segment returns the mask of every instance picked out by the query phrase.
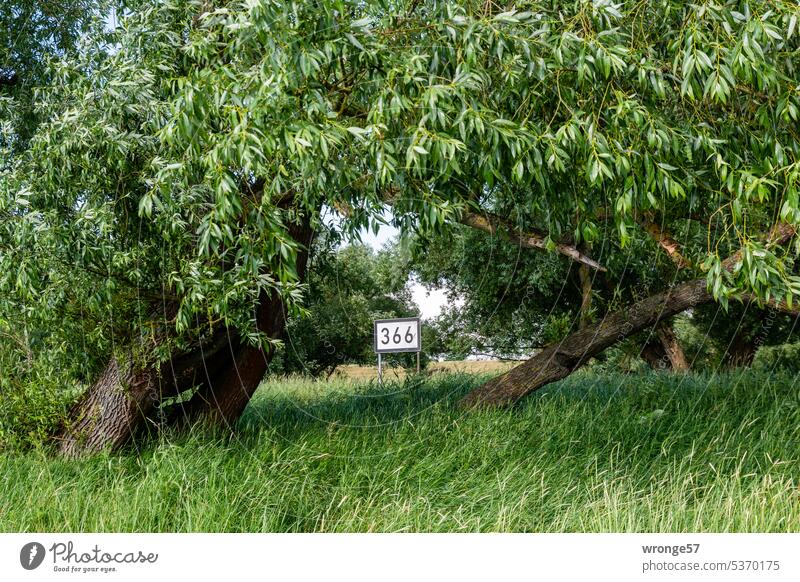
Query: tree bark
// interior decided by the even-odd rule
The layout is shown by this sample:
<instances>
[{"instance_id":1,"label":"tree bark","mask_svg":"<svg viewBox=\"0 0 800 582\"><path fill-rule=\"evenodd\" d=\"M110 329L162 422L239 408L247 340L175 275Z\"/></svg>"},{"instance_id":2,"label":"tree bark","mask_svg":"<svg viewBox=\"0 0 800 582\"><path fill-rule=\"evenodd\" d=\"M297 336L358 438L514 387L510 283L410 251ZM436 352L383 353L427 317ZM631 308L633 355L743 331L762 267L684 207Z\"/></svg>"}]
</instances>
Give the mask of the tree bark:
<instances>
[{"instance_id":1,"label":"tree bark","mask_svg":"<svg viewBox=\"0 0 800 582\"><path fill-rule=\"evenodd\" d=\"M139 428L139 419L144 417L152 408L158 397L158 377L153 369L138 369L128 358L112 357L104 372L81 399L73 407L69 415L72 420L64 428L59 438L61 454L68 457L75 457L88 453L98 452L104 449L116 449L126 442Z\"/></svg>"},{"instance_id":2,"label":"tree bark","mask_svg":"<svg viewBox=\"0 0 800 582\"><path fill-rule=\"evenodd\" d=\"M525 231L518 230L506 220L496 215L488 213L480 214L468 211L462 211L459 222L465 225L485 232L492 235L501 235L514 244L523 248L538 249L548 249L548 236L543 232L533 229ZM590 257L581 252L575 246L564 242L556 241L552 243L555 251L579 263L605 273L606 268Z\"/></svg>"},{"instance_id":3,"label":"tree bark","mask_svg":"<svg viewBox=\"0 0 800 582\"><path fill-rule=\"evenodd\" d=\"M661 321L712 299L706 288L706 279L700 279L684 283L638 302L628 308L607 315L601 322L578 331L558 342L547 347L527 361L504 374L489 381L467 395L460 403L463 408L488 407L498 407L512 405L528 394L552 382L566 377L593 357L612 345Z\"/></svg>"},{"instance_id":4,"label":"tree bark","mask_svg":"<svg viewBox=\"0 0 800 582\"><path fill-rule=\"evenodd\" d=\"M242 342L236 336L231 336L227 350L230 364L210 375L188 403L175 405L171 415L173 424L187 425L198 421L212 425L220 425L230 428L241 414L255 391L261 382L273 355L273 349L264 350ZM279 339L285 330L286 312L283 302L275 296L271 296L260 303L258 318L259 329L272 339Z\"/></svg>"},{"instance_id":5,"label":"tree bark","mask_svg":"<svg viewBox=\"0 0 800 582\"><path fill-rule=\"evenodd\" d=\"M146 431L146 421L163 398L172 397L200 382L207 371L215 371L227 363L222 332L218 332L213 339L198 349L178 356L160 366L140 365L132 349L112 357L101 375L71 409L67 421L56 436L61 454L68 457L75 457L107 450L117 450L133 437ZM163 337L154 341L163 341Z\"/></svg>"},{"instance_id":6,"label":"tree bark","mask_svg":"<svg viewBox=\"0 0 800 582\"><path fill-rule=\"evenodd\" d=\"M670 366L673 371L689 371L689 365L681 344L674 330L672 323L668 321L661 321L656 328L656 333L667 357Z\"/></svg>"},{"instance_id":7,"label":"tree bark","mask_svg":"<svg viewBox=\"0 0 800 582\"><path fill-rule=\"evenodd\" d=\"M213 343L179 356L157 367L137 365L132 353L113 357L100 377L76 403L70 412L68 421L57 436L61 454L72 458L105 450L116 451L135 438L147 435L150 427L158 424L155 419L161 402L195 386L201 386L188 402L174 405L167 416L169 424L180 424L200 418L216 423L232 424L238 418L263 377L273 353L242 343L235 330L222 329L217 332ZM259 329L275 340L281 337L285 323L285 307L279 298L271 297L259 303Z\"/></svg>"},{"instance_id":8,"label":"tree bark","mask_svg":"<svg viewBox=\"0 0 800 582\"><path fill-rule=\"evenodd\" d=\"M232 356L232 365L223 368L208 381L181 410L183 423L199 422L231 428L246 407L262 380L274 353L274 349L270 348L265 350L233 340L230 345L230 352ZM262 297L256 317L258 329L272 339L279 339L283 336L286 326L286 307L281 299L274 294ZM296 269L301 282L305 280L307 265L314 234L309 221L305 221L300 224L292 226L289 230L292 237L303 245L303 250L299 251L296 262Z\"/></svg>"},{"instance_id":9,"label":"tree bark","mask_svg":"<svg viewBox=\"0 0 800 582\"><path fill-rule=\"evenodd\" d=\"M640 356L648 365L653 370L666 370L669 366L669 359L660 338L656 337L651 337L644 346L641 351Z\"/></svg>"},{"instance_id":10,"label":"tree bark","mask_svg":"<svg viewBox=\"0 0 800 582\"><path fill-rule=\"evenodd\" d=\"M640 355L648 364L651 369L656 370L689 371L689 365L682 347L671 323L667 321L661 321L656 327L654 333L641 351Z\"/></svg>"}]
</instances>

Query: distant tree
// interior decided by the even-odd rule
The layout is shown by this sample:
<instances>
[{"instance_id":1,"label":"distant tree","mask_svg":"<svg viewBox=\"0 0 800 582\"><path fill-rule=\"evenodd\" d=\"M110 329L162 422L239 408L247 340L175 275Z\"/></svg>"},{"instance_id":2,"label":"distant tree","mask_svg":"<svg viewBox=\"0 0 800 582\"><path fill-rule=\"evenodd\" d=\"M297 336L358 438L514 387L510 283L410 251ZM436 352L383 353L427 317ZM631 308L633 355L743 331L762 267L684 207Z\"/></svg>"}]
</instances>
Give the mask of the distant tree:
<instances>
[{"instance_id":1,"label":"distant tree","mask_svg":"<svg viewBox=\"0 0 800 582\"><path fill-rule=\"evenodd\" d=\"M373 347L373 320L381 318L417 316L419 310L413 302L408 282L407 261L396 244L377 251L363 244L356 243L340 248L315 246L316 251L312 256L304 312L289 318L283 346L276 356L276 365L272 366L272 371L309 373L313 376L329 375L341 364L374 364L376 356Z\"/></svg>"},{"instance_id":2,"label":"distant tree","mask_svg":"<svg viewBox=\"0 0 800 582\"><path fill-rule=\"evenodd\" d=\"M572 269L555 256L530 252L501 239L464 227L419 241L413 265L414 272L424 285L445 288L452 301L460 299L464 305L444 309L435 326L452 358L471 354L524 355L564 332L559 322L565 315L578 310L581 303L580 287L576 287L576 267Z\"/></svg>"}]
</instances>

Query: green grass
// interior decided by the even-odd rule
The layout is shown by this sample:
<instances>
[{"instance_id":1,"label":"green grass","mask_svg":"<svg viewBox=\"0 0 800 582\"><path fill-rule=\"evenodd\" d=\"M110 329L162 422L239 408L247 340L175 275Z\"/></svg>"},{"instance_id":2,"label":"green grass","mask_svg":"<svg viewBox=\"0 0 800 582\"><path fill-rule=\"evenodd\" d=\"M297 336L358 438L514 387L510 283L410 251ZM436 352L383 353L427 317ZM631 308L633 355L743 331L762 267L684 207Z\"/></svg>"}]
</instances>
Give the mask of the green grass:
<instances>
[{"instance_id":1,"label":"green grass","mask_svg":"<svg viewBox=\"0 0 800 582\"><path fill-rule=\"evenodd\" d=\"M515 410L461 414L453 402L482 379L474 376L451 376L384 387L336 382L328 384L294 380L264 385L247 411L236 436L202 433L150 443L139 456L131 453L67 462L39 453L0 456L0 528L4 531L604 531L800 531L800 391L793 376L748 374L740 376L577 376L536 394Z\"/></svg>"}]
</instances>

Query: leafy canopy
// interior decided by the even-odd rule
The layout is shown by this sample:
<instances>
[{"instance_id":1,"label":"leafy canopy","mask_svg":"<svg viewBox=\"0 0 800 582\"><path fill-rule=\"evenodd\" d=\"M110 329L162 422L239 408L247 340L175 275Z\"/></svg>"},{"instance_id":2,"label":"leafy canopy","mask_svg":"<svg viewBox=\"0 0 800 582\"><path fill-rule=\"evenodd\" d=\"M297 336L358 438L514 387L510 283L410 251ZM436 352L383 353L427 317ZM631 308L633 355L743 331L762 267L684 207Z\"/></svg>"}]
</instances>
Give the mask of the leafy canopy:
<instances>
[{"instance_id":1,"label":"leafy canopy","mask_svg":"<svg viewBox=\"0 0 800 582\"><path fill-rule=\"evenodd\" d=\"M108 339L111 325L128 333L151 324L153 302L165 298L180 306L172 323L187 338L219 324L233 325L257 341L252 306L262 293L280 292L290 304L301 300L292 224L316 221L324 205L347 210L343 228L350 231L379 220L385 202L392 205L394 223L407 232L439 232L466 210L495 212L523 228L539 226L555 241L567 235L577 243L615 242L607 248L625 248L641 215L651 213L667 226L691 219L707 240L689 257L708 272L710 286L721 301L742 290L780 299L800 292L791 251L770 247L764 236L777 220L800 225L798 113L799 7L794 1L721 1L696 4L665 0L632 3L524 1L501 13L482 2L296 1L249 0L228 2L146 1L132 10L110 40L101 31L89 36L77 55L52 64L50 81L37 92L36 107L42 120L24 154L14 156L0 175L1 290L5 299L64 313L70 305L97 319L99 334ZM743 246L742 261L731 273L721 267L721 258Z\"/></svg>"}]
</instances>

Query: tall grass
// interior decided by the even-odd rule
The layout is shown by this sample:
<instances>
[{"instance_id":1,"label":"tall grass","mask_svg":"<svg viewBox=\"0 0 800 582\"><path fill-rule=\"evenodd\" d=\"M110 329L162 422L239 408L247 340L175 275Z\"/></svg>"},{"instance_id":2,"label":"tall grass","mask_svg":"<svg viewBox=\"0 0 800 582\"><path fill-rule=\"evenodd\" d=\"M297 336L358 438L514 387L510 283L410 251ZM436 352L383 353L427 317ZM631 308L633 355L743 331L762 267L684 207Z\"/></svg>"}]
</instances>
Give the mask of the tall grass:
<instances>
[{"instance_id":1,"label":"tall grass","mask_svg":"<svg viewBox=\"0 0 800 582\"><path fill-rule=\"evenodd\" d=\"M452 404L482 378L464 375L386 385L290 380L263 385L234 435L195 431L183 438L166 435L140 452L65 462L42 453L0 457L0 530L9 531L594 531L800 531L800 392L794 377L751 373L739 376L662 375L606 376L578 375L539 393L515 410L461 413Z\"/></svg>"}]
</instances>

